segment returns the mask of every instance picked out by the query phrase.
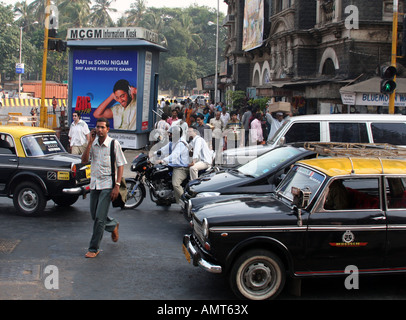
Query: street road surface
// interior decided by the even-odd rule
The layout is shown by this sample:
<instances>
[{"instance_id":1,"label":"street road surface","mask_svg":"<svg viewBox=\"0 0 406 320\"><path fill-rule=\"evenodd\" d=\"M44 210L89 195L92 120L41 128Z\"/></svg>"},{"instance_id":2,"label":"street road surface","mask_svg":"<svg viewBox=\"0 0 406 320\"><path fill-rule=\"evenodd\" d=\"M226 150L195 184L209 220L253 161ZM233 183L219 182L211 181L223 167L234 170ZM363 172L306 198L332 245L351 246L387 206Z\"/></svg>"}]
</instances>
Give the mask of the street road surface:
<instances>
[{"instance_id":1,"label":"street road surface","mask_svg":"<svg viewBox=\"0 0 406 320\"><path fill-rule=\"evenodd\" d=\"M147 196L143 203L135 210L123 210L111 207L110 214L120 222L119 232L120 236L118 243L113 243L109 233L105 233L101 246L101 253L94 260L85 258L92 231L92 222L89 211L89 199L81 199L70 208L59 208L49 201L44 215L33 218L21 217L16 215L11 199L0 197L0 300L51 300L55 299L78 300L97 300L101 299L124 300L205 300L215 301L236 299L229 287L227 279L221 275L211 274L189 264L182 253L182 239L184 234L190 232L190 228L176 204L169 208L156 206ZM301 297L292 295L288 284L278 300L301 299L406 299L406 276L402 275L381 277L360 277L358 290L347 290L344 285L345 278L306 279L302 281ZM125 169L125 177L132 177L129 167L136 151L125 151L128 163Z\"/></svg>"},{"instance_id":2,"label":"street road surface","mask_svg":"<svg viewBox=\"0 0 406 320\"><path fill-rule=\"evenodd\" d=\"M60 209L50 201L43 216L34 218L16 216L11 199L0 198L0 299L37 299L41 300L58 299L81 300L85 299L188 300L226 300L235 299L224 276L210 274L187 263L181 249L183 234L190 232L190 227L179 212L179 207L174 205L169 209L158 207L148 199L138 208L134 210L111 209L111 215L120 221L120 240L116 243L111 242L110 233L105 233L101 246L101 252L96 259L88 259L84 258L91 235L92 223L88 210L89 199L81 199L70 208ZM406 299L406 279L404 275L359 278L359 290L346 290L344 284L344 278L308 280L303 281L301 298L290 294L287 288L278 299ZM54 275L58 275L56 283L51 281Z\"/></svg>"}]
</instances>

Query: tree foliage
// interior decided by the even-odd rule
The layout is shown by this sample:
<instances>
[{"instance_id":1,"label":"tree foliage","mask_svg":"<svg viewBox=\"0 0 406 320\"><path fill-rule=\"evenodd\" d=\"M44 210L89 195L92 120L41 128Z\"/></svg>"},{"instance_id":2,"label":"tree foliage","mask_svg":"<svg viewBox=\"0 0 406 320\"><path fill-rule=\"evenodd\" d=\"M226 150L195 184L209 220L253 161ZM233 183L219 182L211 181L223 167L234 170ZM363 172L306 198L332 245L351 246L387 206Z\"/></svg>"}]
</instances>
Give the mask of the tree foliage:
<instances>
[{"instance_id":1,"label":"tree foliage","mask_svg":"<svg viewBox=\"0 0 406 320\"><path fill-rule=\"evenodd\" d=\"M146 0L134 0L125 14L114 21L111 15L117 11L111 7L114 0L99 0L95 1L85 0L56 0L54 2L58 9L59 23L58 36L65 39L68 28L87 27L139 26L158 33L160 44L168 48L168 52L161 54L160 63L160 88L177 91L194 88L196 79L215 73L215 60L216 26L208 22L215 22L217 15L216 10L203 6L193 5L187 8L164 8L146 7ZM22 60L25 65L24 79L40 80L41 76L43 50L45 1L41 0L29 1L25 0L16 3L14 7L0 2L0 54L2 58L0 62L0 71L3 80L13 80L17 78L15 71L15 64L19 59L19 46L20 28L22 28ZM68 72L68 53L48 52L48 59L47 80L62 81L67 80ZM224 50L225 29L220 26L219 56Z\"/></svg>"}]
</instances>

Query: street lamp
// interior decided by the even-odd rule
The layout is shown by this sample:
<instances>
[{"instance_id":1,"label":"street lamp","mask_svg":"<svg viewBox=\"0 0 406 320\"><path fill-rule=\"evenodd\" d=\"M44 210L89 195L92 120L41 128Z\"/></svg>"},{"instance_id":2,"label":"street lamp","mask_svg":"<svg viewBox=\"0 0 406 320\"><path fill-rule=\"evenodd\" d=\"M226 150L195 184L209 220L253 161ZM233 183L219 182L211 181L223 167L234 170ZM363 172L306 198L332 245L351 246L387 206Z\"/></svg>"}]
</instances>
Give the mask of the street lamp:
<instances>
[{"instance_id":1,"label":"street lamp","mask_svg":"<svg viewBox=\"0 0 406 320\"><path fill-rule=\"evenodd\" d=\"M19 55L19 62L21 68L22 60L22 37L23 29L29 26L36 24L38 24L38 21L35 21L29 25L24 26L20 26L20 38ZM20 71L19 76L19 81L18 92L18 96L20 99L21 91L21 75L22 73Z\"/></svg>"},{"instance_id":2,"label":"street lamp","mask_svg":"<svg viewBox=\"0 0 406 320\"><path fill-rule=\"evenodd\" d=\"M218 58L219 40L219 0L217 0L217 13L216 32L216 52L215 71L215 103L217 103L218 83Z\"/></svg>"},{"instance_id":3,"label":"street lamp","mask_svg":"<svg viewBox=\"0 0 406 320\"><path fill-rule=\"evenodd\" d=\"M214 93L215 91L214 100L215 105L218 101L217 102L218 86L218 59L219 39L219 0L217 0L217 12L216 31L216 49L215 68L215 74ZM208 25L214 25L214 23L210 21L209 20Z\"/></svg>"}]
</instances>

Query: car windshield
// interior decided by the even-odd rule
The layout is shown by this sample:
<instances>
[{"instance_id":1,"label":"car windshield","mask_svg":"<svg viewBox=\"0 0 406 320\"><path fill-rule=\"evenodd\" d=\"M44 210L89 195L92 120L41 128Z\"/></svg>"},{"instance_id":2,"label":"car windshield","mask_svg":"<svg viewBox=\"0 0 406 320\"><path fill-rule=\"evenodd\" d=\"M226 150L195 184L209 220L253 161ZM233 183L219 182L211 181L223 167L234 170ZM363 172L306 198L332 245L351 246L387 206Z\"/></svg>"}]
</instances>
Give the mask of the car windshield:
<instances>
[{"instance_id":1,"label":"car windshield","mask_svg":"<svg viewBox=\"0 0 406 320\"><path fill-rule=\"evenodd\" d=\"M285 179L281 183L276 191L278 195L280 195L286 198L290 201L294 200L291 192L291 188L295 187L299 188L303 190L307 190L311 192L309 202L311 202L326 177L323 175L310 169L301 166L295 165L289 172Z\"/></svg>"},{"instance_id":2,"label":"car windshield","mask_svg":"<svg viewBox=\"0 0 406 320\"><path fill-rule=\"evenodd\" d=\"M22 143L27 156L30 157L34 157L43 156L51 154L55 154L59 153L66 152L64 148L56 136L51 134L41 134L37 135L33 135L25 136L22 139Z\"/></svg>"},{"instance_id":3,"label":"car windshield","mask_svg":"<svg viewBox=\"0 0 406 320\"><path fill-rule=\"evenodd\" d=\"M238 171L245 175L251 176L255 178L259 177L268 173L278 167L282 165L290 159L294 157L302 152L300 149L292 147L282 147L270 151L259 157L252 160L238 168Z\"/></svg>"}]
</instances>

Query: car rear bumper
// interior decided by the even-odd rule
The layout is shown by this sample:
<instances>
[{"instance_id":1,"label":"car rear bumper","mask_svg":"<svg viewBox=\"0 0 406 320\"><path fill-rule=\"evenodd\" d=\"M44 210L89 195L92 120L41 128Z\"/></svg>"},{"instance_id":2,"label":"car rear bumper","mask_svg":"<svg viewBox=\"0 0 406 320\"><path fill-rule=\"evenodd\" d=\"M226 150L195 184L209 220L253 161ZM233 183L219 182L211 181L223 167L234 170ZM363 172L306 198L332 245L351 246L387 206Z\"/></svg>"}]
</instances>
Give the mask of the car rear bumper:
<instances>
[{"instance_id":1,"label":"car rear bumper","mask_svg":"<svg viewBox=\"0 0 406 320\"><path fill-rule=\"evenodd\" d=\"M65 188L62 190L63 194L70 195L85 195L90 192L90 185L83 185L85 186L81 186L70 188Z\"/></svg>"}]
</instances>

